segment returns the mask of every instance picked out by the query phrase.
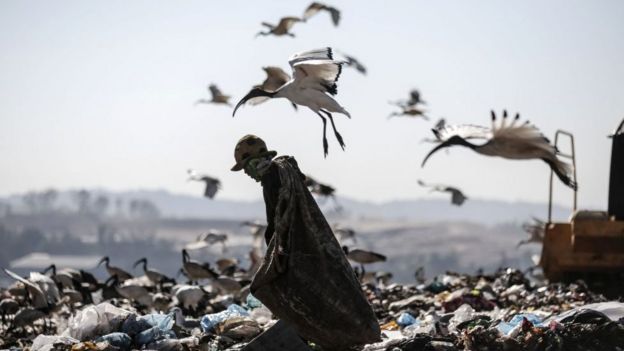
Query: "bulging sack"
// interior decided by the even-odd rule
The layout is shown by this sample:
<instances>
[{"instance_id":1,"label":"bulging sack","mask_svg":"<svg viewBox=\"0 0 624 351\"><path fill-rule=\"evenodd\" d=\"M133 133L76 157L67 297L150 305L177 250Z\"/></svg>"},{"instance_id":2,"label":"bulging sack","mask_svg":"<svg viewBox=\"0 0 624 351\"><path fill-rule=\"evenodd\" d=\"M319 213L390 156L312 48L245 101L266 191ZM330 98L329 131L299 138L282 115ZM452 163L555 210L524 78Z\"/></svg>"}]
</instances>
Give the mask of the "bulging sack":
<instances>
[{"instance_id":1,"label":"bulging sack","mask_svg":"<svg viewBox=\"0 0 624 351\"><path fill-rule=\"evenodd\" d=\"M289 157L280 157L273 161L270 172L277 172L279 176L279 192L276 203L268 203L267 213L274 213L273 222L274 229L263 263L255 276L250 289L252 294L271 310L271 312L289 324L301 336L327 349L338 349L343 350L351 346L367 344L380 340L380 329L373 311L362 291L359 283L331 229L315 201L303 183L301 174L294 159Z\"/></svg>"}]
</instances>

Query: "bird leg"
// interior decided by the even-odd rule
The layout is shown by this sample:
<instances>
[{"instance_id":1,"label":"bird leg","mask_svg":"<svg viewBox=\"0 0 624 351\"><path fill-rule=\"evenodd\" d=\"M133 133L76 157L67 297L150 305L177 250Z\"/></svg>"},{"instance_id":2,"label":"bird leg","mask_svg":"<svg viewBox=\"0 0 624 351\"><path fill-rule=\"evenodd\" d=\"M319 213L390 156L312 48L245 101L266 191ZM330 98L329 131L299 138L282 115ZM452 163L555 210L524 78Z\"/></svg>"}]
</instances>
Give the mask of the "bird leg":
<instances>
[{"instance_id":1,"label":"bird leg","mask_svg":"<svg viewBox=\"0 0 624 351\"><path fill-rule=\"evenodd\" d=\"M335 135L335 136L338 141L340 145L344 152L345 146L342 137L335 127L335 122L334 124L333 116L328 111L322 110L329 118Z\"/></svg>"},{"instance_id":2,"label":"bird leg","mask_svg":"<svg viewBox=\"0 0 624 351\"><path fill-rule=\"evenodd\" d=\"M322 120L323 124L323 139L324 157L326 158L328 154L328 144L326 136L326 118L318 112L317 113Z\"/></svg>"}]
</instances>

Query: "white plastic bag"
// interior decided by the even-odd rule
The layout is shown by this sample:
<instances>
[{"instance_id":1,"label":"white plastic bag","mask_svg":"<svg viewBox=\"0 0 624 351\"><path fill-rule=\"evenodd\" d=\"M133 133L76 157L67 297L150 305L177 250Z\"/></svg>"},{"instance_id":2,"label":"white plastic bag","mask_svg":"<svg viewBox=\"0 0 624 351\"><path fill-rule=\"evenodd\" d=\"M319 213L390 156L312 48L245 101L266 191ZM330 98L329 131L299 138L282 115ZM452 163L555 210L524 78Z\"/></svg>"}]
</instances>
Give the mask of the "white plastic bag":
<instances>
[{"instance_id":1,"label":"white plastic bag","mask_svg":"<svg viewBox=\"0 0 624 351\"><path fill-rule=\"evenodd\" d=\"M42 335L38 335L33 341L33 343L30 349L32 351L50 351L54 348L54 344L63 343L61 344L72 345L79 342L79 341L75 339L68 336L58 336Z\"/></svg>"},{"instance_id":2,"label":"white plastic bag","mask_svg":"<svg viewBox=\"0 0 624 351\"><path fill-rule=\"evenodd\" d=\"M109 303L104 302L94 306L89 306L80 311L69 320L68 327L61 335L69 336L82 341L94 339L100 336L108 334L117 330L123 321L131 312L123 309L118 308Z\"/></svg>"}]
</instances>

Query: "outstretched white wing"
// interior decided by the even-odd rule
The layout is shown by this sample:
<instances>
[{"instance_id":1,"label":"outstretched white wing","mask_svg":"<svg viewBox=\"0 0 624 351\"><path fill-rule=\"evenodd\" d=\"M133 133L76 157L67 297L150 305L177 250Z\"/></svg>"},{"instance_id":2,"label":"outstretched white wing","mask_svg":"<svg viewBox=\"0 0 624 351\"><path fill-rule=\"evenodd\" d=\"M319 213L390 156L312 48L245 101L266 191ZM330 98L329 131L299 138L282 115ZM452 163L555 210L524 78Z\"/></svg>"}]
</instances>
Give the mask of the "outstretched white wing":
<instances>
[{"instance_id":1,"label":"outstretched white wing","mask_svg":"<svg viewBox=\"0 0 624 351\"><path fill-rule=\"evenodd\" d=\"M332 48L325 48L306 52L293 55L289 61L293 71L293 75L295 82L299 87L313 89L329 93L333 95L337 94L337 84L342 68L342 62L333 60Z\"/></svg>"},{"instance_id":2,"label":"outstretched white wing","mask_svg":"<svg viewBox=\"0 0 624 351\"><path fill-rule=\"evenodd\" d=\"M435 128L432 130L438 141L443 142L448 140L454 136L458 136L464 139L482 139L486 140L490 138L492 134L490 129L485 127L474 125L467 125L444 125L439 128Z\"/></svg>"}]
</instances>

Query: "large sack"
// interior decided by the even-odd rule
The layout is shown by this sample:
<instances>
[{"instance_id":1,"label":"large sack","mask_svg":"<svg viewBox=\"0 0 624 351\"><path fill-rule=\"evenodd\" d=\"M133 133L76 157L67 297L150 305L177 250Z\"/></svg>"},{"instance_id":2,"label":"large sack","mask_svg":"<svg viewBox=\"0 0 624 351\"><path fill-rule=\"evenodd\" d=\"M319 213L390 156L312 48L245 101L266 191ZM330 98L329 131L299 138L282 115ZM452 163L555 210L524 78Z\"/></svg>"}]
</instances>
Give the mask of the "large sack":
<instances>
[{"instance_id":1,"label":"large sack","mask_svg":"<svg viewBox=\"0 0 624 351\"><path fill-rule=\"evenodd\" d=\"M351 346L370 343L380 340L380 329L376 317L364 295L357 279L331 229L310 193L303 183L303 177L292 157L275 158L263 180L269 225L274 230L267 234L270 239L264 261L255 276L250 289L253 294L278 317L288 323L299 335L327 349L344 350Z\"/></svg>"}]
</instances>

